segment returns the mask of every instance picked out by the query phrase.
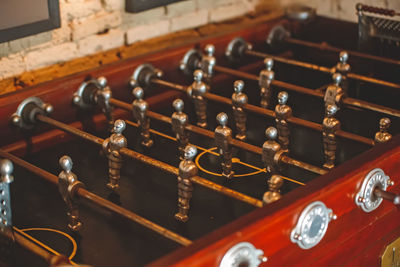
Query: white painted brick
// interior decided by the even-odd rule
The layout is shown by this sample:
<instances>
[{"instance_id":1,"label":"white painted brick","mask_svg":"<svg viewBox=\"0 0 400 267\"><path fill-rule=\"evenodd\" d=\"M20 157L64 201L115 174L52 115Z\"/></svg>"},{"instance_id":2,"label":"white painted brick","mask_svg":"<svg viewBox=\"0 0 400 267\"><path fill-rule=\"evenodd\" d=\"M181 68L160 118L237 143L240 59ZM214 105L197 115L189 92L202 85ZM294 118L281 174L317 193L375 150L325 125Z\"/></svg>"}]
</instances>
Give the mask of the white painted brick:
<instances>
[{"instance_id":1,"label":"white painted brick","mask_svg":"<svg viewBox=\"0 0 400 267\"><path fill-rule=\"evenodd\" d=\"M171 21L171 32L175 31L187 29L196 27L202 25L207 24L208 20L208 11L206 10L199 10L199 11L188 13L184 15L172 18Z\"/></svg>"},{"instance_id":2,"label":"white painted brick","mask_svg":"<svg viewBox=\"0 0 400 267\"><path fill-rule=\"evenodd\" d=\"M189 1L184 1L171 4L166 7L167 9L167 15L169 18L185 14L186 13L192 12L196 10L196 8L197 4L195 0L187 0Z\"/></svg>"},{"instance_id":3,"label":"white painted brick","mask_svg":"<svg viewBox=\"0 0 400 267\"><path fill-rule=\"evenodd\" d=\"M170 21L168 20L164 20L148 25L139 25L134 27L127 30L126 35L126 40L127 44L131 44L138 41L148 39L162 35L167 34L169 31L170 25Z\"/></svg>"},{"instance_id":4,"label":"white painted brick","mask_svg":"<svg viewBox=\"0 0 400 267\"><path fill-rule=\"evenodd\" d=\"M22 51L28 51L32 50L51 46L52 42L52 35L51 31L47 31L49 32L45 32L30 36L14 40L9 42L10 52L12 53L16 53Z\"/></svg>"},{"instance_id":5,"label":"white painted brick","mask_svg":"<svg viewBox=\"0 0 400 267\"><path fill-rule=\"evenodd\" d=\"M25 71L25 65L24 58L21 53L16 53L18 54L13 54L6 57L0 58L0 77L2 78L6 78L17 75Z\"/></svg>"},{"instance_id":6,"label":"white painted brick","mask_svg":"<svg viewBox=\"0 0 400 267\"><path fill-rule=\"evenodd\" d=\"M62 23L61 28L56 29L52 31L52 40L53 44L57 45L62 43L71 41L72 37L71 38L72 33L72 29L71 28L67 22L63 22L65 23Z\"/></svg>"},{"instance_id":7,"label":"white painted brick","mask_svg":"<svg viewBox=\"0 0 400 267\"><path fill-rule=\"evenodd\" d=\"M119 47L124 45L124 32L118 29L114 29L104 34L92 35L86 38L82 39L78 42L78 48L79 56L84 56L95 53L100 51L104 51Z\"/></svg>"},{"instance_id":8,"label":"white painted brick","mask_svg":"<svg viewBox=\"0 0 400 267\"><path fill-rule=\"evenodd\" d=\"M27 70L32 70L38 68L47 66L58 63L67 61L72 59L77 56L77 44L70 42L47 48L33 51L26 54L25 58Z\"/></svg>"},{"instance_id":9,"label":"white painted brick","mask_svg":"<svg viewBox=\"0 0 400 267\"><path fill-rule=\"evenodd\" d=\"M115 28L121 24L121 17L120 12L114 12L112 13L106 13L99 16L92 16L88 18L81 20L74 21L72 24L72 40L78 40L84 38L90 35L96 34L102 32L107 29Z\"/></svg>"},{"instance_id":10,"label":"white painted brick","mask_svg":"<svg viewBox=\"0 0 400 267\"><path fill-rule=\"evenodd\" d=\"M214 22L221 21L229 19L243 15L247 13L253 9L253 6L249 3L242 2L238 2L238 3L231 4L226 6L222 6L211 10L210 13L210 22Z\"/></svg>"},{"instance_id":11,"label":"white painted brick","mask_svg":"<svg viewBox=\"0 0 400 267\"><path fill-rule=\"evenodd\" d=\"M10 50L9 43L7 42L3 42L5 43L0 43L0 60L3 57L7 56L11 53Z\"/></svg>"},{"instance_id":12,"label":"white painted brick","mask_svg":"<svg viewBox=\"0 0 400 267\"><path fill-rule=\"evenodd\" d=\"M88 17L102 10L102 6L100 0L72 0L74 1L69 1L65 3L61 6L62 14L69 20Z\"/></svg>"},{"instance_id":13,"label":"white painted brick","mask_svg":"<svg viewBox=\"0 0 400 267\"><path fill-rule=\"evenodd\" d=\"M104 5L104 6L107 11L124 10L125 8L125 0L104 0L102 1Z\"/></svg>"},{"instance_id":14,"label":"white painted brick","mask_svg":"<svg viewBox=\"0 0 400 267\"><path fill-rule=\"evenodd\" d=\"M198 9L208 9L210 10L216 7L223 5L231 4L232 3L236 3L242 0L196 0ZM271 0L267 0L269 1Z\"/></svg>"},{"instance_id":15,"label":"white painted brick","mask_svg":"<svg viewBox=\"0 0 400 267\"><path fill-rule=\"evenodd\" d=\"M163 20L166 18L166 14L165 7L160 7L156 8L138 13L125 13L125 11L122 15L122 19L123 25L127 28L129 28L133 26L144 24L156 23L158 21Z\"/></svg>"}]
</instances>

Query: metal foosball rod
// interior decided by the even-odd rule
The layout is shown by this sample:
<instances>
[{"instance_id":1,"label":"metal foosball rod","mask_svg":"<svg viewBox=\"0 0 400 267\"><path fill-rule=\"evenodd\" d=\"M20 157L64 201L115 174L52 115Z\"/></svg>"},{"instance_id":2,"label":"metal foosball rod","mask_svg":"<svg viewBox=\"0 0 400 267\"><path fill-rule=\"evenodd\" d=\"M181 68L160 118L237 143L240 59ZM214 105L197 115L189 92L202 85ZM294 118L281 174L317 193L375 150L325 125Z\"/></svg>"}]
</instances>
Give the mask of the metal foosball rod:
<instances>
[{"instance_id":1,"label":"metal foosball rod","mask_svg":"<svg viewBox=\"0 0 400 267\"><path fill-rule=\"evenodd\" d=\"M66 256L62 255L55 255L49 252L32 241L31 241L25 236L26 234L20 230L14 227L14 232L13 236L16 243L17 243L22 247L29 251L30 251L46 261L51 267L62 266L78 266L78 265L69 260Z\"/></svg>"},{"instance_id":2,"label":"metal foosball rod","mask_svg":"<svg viewBox=\"0 0 400 267\"><path fill-rule=\"evenodd\" d=\"M217 184L198 176L193 178L193 182L236 199L258 207L262 206L261 202L258 200L230 189ZM142 154L126 148L122 148L120 151L122 155L135 159L147 164L155 167L172 174L178 175L178 169L175 167ZM38 114L36 117L37 120L42 122L48 124L72 134L83 138L94 143L101 144L103 143L103 139L100 138L74 128L45 116Z\"/></svg>"},{"instance_id":3,"label":"metal foosball rod","mask_svg":"<svg viewBox=\"0 0 400 267\"><path fill-rule=\"evenodd\" d=\"M332 46L325 42L319 43L315 43L303 40L292 38L290 31L286 29L281 25L276 25L270 32L267 38L267 43L273 47L281 45L284 42L291 44L303 46L310 48L318 49L324 51L337 52L343 51L343 49ZM389 17L399 16L399 13L392 9L381 8L373 6L366 5L359 3L356 6L358 16L362 16L364 12L377 14L377 15ZM350 55L366 59L378 61L390 64L400 65L400 61L389 58L372 55L364 53L357 51L348 51Z\"/></svg>"},{"instance_id":4,"label":"metal foosball rod","mask_svg":"<svg viewBox=\"0 0 400 267\"><path fill-rule=\"evenodd\" d=\"M299 39L291 37L287 37L282 40L282 41L290 44L302 46L310 48L314 48L323 51L327 51L337 53L339 53L345 49L340 48L330 45L326 42L316 43ZM398 60L394 60L389 58L381 57L364 53L356 51L346 49L349 55L357 57L371 60L380 61L384 63L392 64L396 65L400 65L400 61Z\"/></svg>"},{"instance_id":5,"label":"metal foosball rod","mask_svg":"<svg viewBox=\"0 0 400 267\"><path fill-rule=\"evenodd\" d=\"M99 206L116 213L145 227L160 234L165 237L173 241L182 245L187 246L193 242L167 229L148 220L144 218L101 197L87 190L83 187L78 187L75 192L76 195L81 198L98 205ZM22 159L4 151L0 149L0 156L8 159L20 166L41 177L50 182L57 185L59 178L56 176L38 167L27 162Z\"/></svg>"},{"instance_id":6,"label":"metal foosball rod","mask_svg":"<svg viewBox=\"0 0 400 267\"><path fill-rule=\"evenodd\" d=\"M21 103L17 113L12 116L12 122L17 126L28 129L33 127L38 121L69 133L98 145L103 145L104 139L78 129L48 117L46 114L50 113L53 109L51 105L43 103L43 101L36 97L32 97L26 99ZM193 182L207 188L251 205L258 207L262 207L262 201L210 181L199 176L192 177ZM122 147L119 152L123 155L129 158L135 159L148 165L153 166L164 171L176 175L180 174L178 168L127 148Z\"/></svg>"},{"instance_id":7,"label":"metal foosball rod","mask_svg":"<svg viewBox=\"0 0 400 267\"><path fill-rule=\"evenodd\" d=\"M204 69L203 66L212 66L212 74L216 71L246 79L258 81L261 89L261 107L267 107L268 99L262 100L269 97L271 94L270 84L275 86L305 94L312 95L323 99L325 96L323 92L292 84L280 81L274 79L274 73L272 70L273 62L273 58L263 57L266 64L266 69L261 71L259 76L254 75L224 67L217 65L214 59L210 65L209 57L204 55L200 50L190 49L185 55L181 62L180 69L186 74L190 74L199 67L205 71L209 69ZM395 109L390 108L360 100L346 97L343 97L339 100L344 104L358 108L362 108L393 116L400 117L400 111ZM246 51L251 51L251 45L246 42L241 38L235 38L228 46L226 52L227 58L235 62L242 57ZM342 74L341 85L346 92L348 85L347 78L350 70L350 66L347 62L348 58L348 54L345 52L340 52L339 63L328 73L338 73ZM149 65L143 64L144 68L137 67L138 72L149 67ZM157 77L161 77L161 71L157 71ZM322 67L326 72L328 68ZM319 66L314 66L315 68L319 68Z\"/></svg>"},{"instance_id":8,"label":"metal foosball rod","mask_svg":"<svg viewBox=\"0 0 400 267\"><path fill-rule=\"evenodd\" d=\"M158 71L152 66L148 64L143 64L138 67L135 71L133 77L136 83L144 88L148 87L152 84L167 87L174 90L182 92L187 93L187 86L182 85L160 79L161 75L157 74ZM369 145L374 145L374 141L372 139L361 136L341 130L337 132L337 136L355 141ZM271 110L250 104L247 103L243 105L244 109L250 112L271 118L275 118L275 112ZM305 120L292 116L288 120L288 122L304 127L312 129L317 131L322 132L322 127L320 124ZM214 102L223 103L230 106L232 103L231 99L208 92L203 93L203 97ZM110 98L110 103L117 103L114 98ZM245 73L246 76L254 76L249 74ZM319 95L319 93L314 91L310 90L311 91ZM214 69L218 70L219 68ZM320 96L323 97L323 94Z\"/></svg>"},{"instance_id":9,"label":"metal foosball rod","mask_svg":"<svg viewBox=\"0 0 400 267\"><path fill-rule=\"evenodd\" d=\"M234 38L228 46L227 50L227 54L232 53L232 48L236 46L243 45L243 47L240 52L237 56L247 55L256 57L264 59L267 58L271 58L276 61L286 64L300 67L329 74L336 73L337 67L330 68L323 66L291 59L286 58L265 53L252 50L252 45L246 42L241 38ZM365 82L374 84L393 88L400 89L400 84L398 84L370 77L349 72L346 73L348 78Z\"/></svg>"},{"instance_id":10,"label":"metal foosball rod","mask_svg":"<svg viewBox=\"0 0 400 267\"><path fill-rule=\"evenodd\" d=\"M398 110L371 103L366 101L356 99L347 97L344 97L342 100L343 104L355 107L374 111L388 115L391 115L396 117L400 117L400 111ZM291 84L276 80L272 80L272 85L289 90L321 98L323 99L325 95L322 92L296 85ZM250 80L259 81L259 77L255 75L236 70L231 69L226 67L216 65L214 70L223 73L233 75L237 77Z\"/></svg>"},{"instance_id":11,"label":"metal foosball rod","mask_svg":"<svg viewBox=\"0 0 400 267\"><path fill-rule=\"evenodd\" d=\"M299 161L291 158L285 155L282 155L281 158L282 163L285 163L289 165L295 166L320 175L325 174L327 171L323 169L304 162ZM262 150L260 147L238 140L234 139L230 139L230 144L236 147L258 155L262 155ZM206 129L193 125L189 124L184 128L194 133L199 134L212 139L215 137L215 133ZM171 124L172 122L171 118L155 112L148 110L147 114L150 118L158 120L166 123ZM128 103L112 98L110 100L110 104L116 107L124 109L130 111L131 107ZM127 121L127 123L137 128L138 124Z\"/></svg>"}]
</instances>

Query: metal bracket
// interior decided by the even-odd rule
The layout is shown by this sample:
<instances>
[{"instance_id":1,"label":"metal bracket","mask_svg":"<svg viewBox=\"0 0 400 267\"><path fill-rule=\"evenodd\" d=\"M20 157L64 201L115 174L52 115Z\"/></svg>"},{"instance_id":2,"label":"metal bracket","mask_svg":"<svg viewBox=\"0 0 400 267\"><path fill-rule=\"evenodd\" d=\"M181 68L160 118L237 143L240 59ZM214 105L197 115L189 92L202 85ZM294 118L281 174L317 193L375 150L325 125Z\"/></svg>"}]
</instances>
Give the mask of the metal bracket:
<instances>
[{"instance_id":1,"label":"metal bracket","mask_svg":"<svg viewBox=\"0 0 400 267\"><path fill-rule=\"evenodd\" d=\"M315 201L308 205L302 212L294 229L292 230L290 238L292 242L297 244L300 248L305 249L309 249L317 245L321 241L325 234L327 230L329 222L337 218L336 215L334 215L332 210L327 208L323 202L319 201Z\"/></svg>"},{"instance_id":2,"label":"metal bracket","mask_svg":"<svg viewBox=\"0 0 400 267\"><path fill-rule=\"evenodd\" d=\"M194 71L200 67L200 63L202 59L202 55L203 56L201 51L197 49L190 49L184 56L180 63L179 67L182 72L187 75L192 76Z\"/></svg>"},{"instance_id":3,"label":"metal bracket","mask_svg":"<svg viewBox=\"0 0 400 267\"><path fill-rule=\"evenodd\" d=\"M97 79L91 79L90 81L84 82L79 86L78 90L74 93L73 98L73 103L81 108L86 109L91 108L96 105L95 96L95 95L97 91L102 89L103 87L99 80Z\"/></svg>"},{"instance_id":4,"label":"metal bracket","mask_svg":"<svg viewBox=\"0 0 400 267\"><path fill-rule=\"evenodd\" d=\"M242 266L255 267L259 266L262 262L266 262L267 258L264 254L263 250L255 248L251 243L247 242L240 242L229 249L225 254L219 265L221 267Z\"/></svg>"},{"instance_id":5,"label":"metal bracket","mask_svg":"<svg viewBox=\"0 0 400 267\"><path fill-rule=\"evenodd\" d=\"M382 203L383 199L374 195L374 189L377 187L386 192L387 187L392 184L390 177L386 175L382 169L376 168L369 172L365 177L362 185L360 191L356 194L355 201L356 205L360 207L364 211L368 213L378 208L381 203Z\"/></svg>"},{"instance_id":6,"label":"metal bracket","mask_svg":"<svg viewBox=\"0 0 400 267\"><path fill-rule=\"evenodd\" d=\"M40 98L36 97L29 97L20 103L18 107L16 112L11 116L11 120L13 124L21 128L26 129L31 129L35 126L36 122L36 118L35 118L37 114L46 115L50 114L53 110L53 106L47 103L44 103Z\"/></svg>"},{"instance_id":7,"label":"metal bracket","mask_svg":"<svg viewBox=\"0 0 400 267\"><path fill-rule=\"evenodd\" d=\"M232 39L231 41L228 45L225 51L225 54L228 59L232 62L238 61L242 59L246 50L250 50L252 49L252 45L244 40L243 38L239 37Z\"/></svg>"},{"instance_id":8,"label":"metal bracket","mask_svg":"<svg viewBox=\"0 0 400 267\"><path fill-rule=\"evenodd\" d=\"M266 43L270 46L270 48L274 49L281 45L285 38L290 37L290 32L281 25L277 25L273 27L269 33L266 39Z\"/></svg>"},{"instance_id":9,"label":"metal bracket","mask_svg":"<svg viewBox=\"0 0 400 267\"><path fill-rule=\"evenodd\" d=\"M151 80L151 79L156 78L161 78L163 74L162 71L154 67L153 65L149 64L142 64L137 67L131 77L130 83L131 87L135 87L139 86L143 88L147 88L150 86Z\"/></svg>"}]
</instances>

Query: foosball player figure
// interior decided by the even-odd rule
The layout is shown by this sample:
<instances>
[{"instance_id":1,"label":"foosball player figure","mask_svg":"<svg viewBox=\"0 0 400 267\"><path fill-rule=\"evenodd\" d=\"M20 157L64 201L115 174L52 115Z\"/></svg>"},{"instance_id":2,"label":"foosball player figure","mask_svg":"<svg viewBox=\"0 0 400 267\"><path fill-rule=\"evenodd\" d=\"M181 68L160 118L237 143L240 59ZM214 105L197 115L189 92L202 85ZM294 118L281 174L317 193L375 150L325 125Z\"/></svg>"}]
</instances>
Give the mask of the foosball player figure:
<instances>
[{"instance_id":1,"label":"foosball player figure","mask_svg":"<svg viewBox=\"0 0 400 267\"><path fill-rule=\"evenodd\" d=\"M272 92L271 85L275 75L274 71L272 70L273 66L273 59L269 58L265 58L264 62L266 66L266 69L261 71L259 75L260 96L261 98L260 106L266 109L269 105Z\"/></svg>"},{"instance_id":2,"label":"foosball player figure","mask_svg":"<svg viewBox=\"0 0 400 267\"><path fill-rule=\"evenodd\" d=\"M327 87L324 98L325 105L325 109L328 105L336 105L338 109L342 103L342 99L345 97L345 93L340 84L342 80L342 75L339 73L334 73L332 76L333 84L331 84Z\"/></svg>"},{"instance_id":3,"label":"foosball player figure","mask_svg":"<svg viewBox=\"0 0 400 267\"><path fill-rule=\"evenodd\" d=\"M172 115L171 119L172 129L175 134L178 144L179 155L180 161L184 159L184 153L185 148L188 144L189 140L188 138L188 134L185 128L188 124L189 119L188 118L187 113L186 115L183 111L184 107L184 102L180 99L175 99L172 105L175 110L175 111Z\"/></svg>"},{"instance_id":4,"label":"foosball player figure","mask_svg":"<svg viewBox=\"0 0 400 267\"><path fill-rule=\"evenodd\" d=\"M289 140L290 132L288 120L292 115L292 111L291 107L287 105L287 101L289 96L287 92L283 91L278 94L278 105L276 105L275 110L276 122L276 126L278 133L278 139L282 149L287 150L288 150L289 146Z\"/></svg>"},{"instance_id":5,"label":"foosball player figure","mask_svg":"<svg viewBox=\"0 0 400 267\"><path fill-rule=\"evenodd\" d=\"M116 120L114 124L113 132L109 138L105 139L102 145L103 146L103 150L105 154L108 158L109 172L109 182L106 186L113 190L119 188L120 172L122 166L123 158L120 153L120 149L127 147L127 140L122 134L126 126L125 122L122 120Z\"/></svg>"},{"instance_id":6,"label":"foosball player figure","mask_svg":"<svg viewBox=\"0 0 400 267\"><path fill-rule=\"evenodd\" d=\"M382 143L384 143L390 140L391 140L392 136L388 131L389 128L391 124L391 122L389 118L382 118L381 120L380 118L379 126L380 130L375 135L375 139L374 137L375 144Z\"/></svg>"},{"instance_id":7,"label":"foosball player figure","mask_svg":"<svg viewBox=\"0 0 400 267\"><path fill-rule=\"evenodd\" d=\"M263 162L267 172L271 174L271 175L279 173L278 172L279 168L279 164L277 155L281 154L284 150L282 149L280 144L276 141L278 133L276 128L272 127L268 127L265 132L267 139L267 141L263 143L262 150L262 162Z\"/></svg>"},{"instance_id":8,"label":"foosball player figure","mask_svg":"<svg viewBox=\"0 0 400 267\"><path fill-rule=\"evenodd\" d=\"M240 140L244 141L246 138L246 123L247 117L243 107L248 103L248 99L247 95L243 93L244 83L242 80L238 80L234 82L234 92L232 96L232 103L233 113L235 120L237 133L235 137Z\"/></svg>"},{"instance_id":9,"label":"foosball player figure","mask_svg":"<svg viewBox=\"0 0 400 267\"><path fill-rule=\"evenodd\" d=\"M189 97L193 100L195 107L197 119L197 124L199 127L206 128L207 126L207 116L206 118L207 103L206 98L205 100L204 95L207 91L207 85L202 81L204 73L200 70L195 70L193 76L194 74L194 81L187 89L187 93Z\"/></svg>"},{"instance_id":10,"label":"foosball player figure","mask_svg":"<svg viewBox=\"0 0 400 267\"><path fill-rule=\"evenodd\" d=\"M96 100L102 111L106 117L108 122L108 130L112 130L114 123L113 113L113 109L109 102L112 96L112 92L109 86L107 86L107 79L102 76L97 79L97 80L100 87L99 91L98 89L95 96Z\"/></svg>"},{"instance_id":11,"label":"foosball player figure","mask_svg":"<svg viewBox=\"0 0 400 267\"><path fill-rule=\"evenodd\" d=\"M278 175L272 175L270 179L268 181L269 190L265 193L264 192L263 199L264 203L269 204L274 202L280 199L281 197L280 188L282 187L283 183L284 182L282 177Z\"/></svg>"},{"instance_id":12,"label":"foosball player figure","mask_svg":"<svg viewBox=\"0 0 400 267\"><path fill-rule=\"evenodd\" d=\"M210 83L213 75L214 69L215 64L216 66L216 59L214 55L215 49L214 45L210 44L207 44L204 49L205 53L202 58L201 63L201 68L204 73L204 77L207 84L211 84Z\"/></svg>"},{"instance_id":13,"label":"foosball player figure","mask_svg":"<svg viewBox=\"0 0 400 267\"><path fill-rule=\"evenodd\" d=\"M347 63L348 59L348 53L345 51L341 51L339 55L339 61L335 67L336 72L340 73L342 76L342 80L340 81L340 85L346 93L348 90L348 81L347 74L350 72L351 68L349 64Z\"/></svg>"},{"instance_id":14,"label":"foosball player figure","mask_svg":"<svg viewBox=\"0 0 400 267\"><path fill-rule=\"evenodd\" d=\"M78 202L76 198L76 192L80 187L84 187L83 183L79 181L76 175L72 171L73 162L69 156L62 156L59 161L60 167L61 165L62 170L58 176L58 183L59 191L63 199L67 205L68 210L67 214L69 222L68 224L68 228L73 231L77 231L81 228L82 224L79 219L79 215Z\"/></svg>"},{"instance_id":15,"label":"foosball player figure","mask_svg":"<svg viewBox=\"0 0 400 267\"><path fill-rule=\"evenodd\" d=\"M227 126L228 122L228 118L227 114L222 112L218 114L216 118L219 125L215 130L215 140L219 153L222 157L222 161L221 165L223 170L222 175L228 179L230 179L234 176L234 172L232 170L232 148L230 143L232 138L232 130Z\"/></svg>"},{"instance_id":16,"label":"foosball player figure","mask_svg":"<svg viewBox=\"0 0 400 267\"><path fill-rule=\"evenodd\" d=\"M334 117L337 111L337 105L328 105L326 108L326 115L323 121L322 129L323 137L323 142L325 161L323 167L327 169L332 169L335 165L335 159L337 147L336 133L340 128L340 124L339 120Z\"/></svg>"},{"instance_id":17,"label":"foosball player figure","mask_svg":"<svg viewBox=\"0 0 400 267\"><path fill-rule=\"evenodd\" d=\"M139 129L141 138L141 145L148 148L152 147L153 143L154 143L152 139L150 137L150 131L149 133L150 125L150 120L147 116L148 105L146 101L144 99L143 101L144 92L142 88L140 87L135 87L132 92L135 98L135 99L132 104L133 108L133 115L139 125Z\"/></svg>"},{"instance_id":18,"label":"foosball player figure","mask_svg":"<svg viewBox=\"0 0 400 267\"><path fill-rule=\"evenodd\" d=\"M197 148L191 145L187 145L184 150L184 159L180 162L179 167L179 172L177 180L178 182L178 211L175 215L175 218L180 221L185 222L188 220L188 213L190 206L190 200L192 196L193 189L193 185L192 178L198 174L198 169L196 165L193 160L197 153Z\"/></svg>"}]
</instances>

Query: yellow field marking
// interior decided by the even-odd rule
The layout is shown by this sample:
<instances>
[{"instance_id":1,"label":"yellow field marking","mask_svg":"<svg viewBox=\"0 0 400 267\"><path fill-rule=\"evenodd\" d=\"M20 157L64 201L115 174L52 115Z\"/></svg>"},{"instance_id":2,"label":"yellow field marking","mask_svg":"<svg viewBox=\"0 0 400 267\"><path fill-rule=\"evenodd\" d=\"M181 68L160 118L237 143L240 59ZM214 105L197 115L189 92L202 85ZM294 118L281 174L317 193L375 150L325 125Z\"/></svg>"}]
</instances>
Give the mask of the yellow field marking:
<instances>
[{"instance_id":1,"label":"yellow field marking","mask_svg":"<svg viewBox=\"0 0 400 267\"><path fill-rule=\"evenodd\" d=\"M195 163L200 170L211 175L218 176L222 176L222 174L220 173L211 172L211 171L205 169L200 165L199 160L204 154L211 152L216 149L218 148L214 147L213 147L200 153L196 158L195 161ZM241 177L246 176L255 175L262 172L262 170L258 170L256 171L251 173L241 174L234 174L234 177ZM235 158L235 160L237 163L241 163L239 159Z\"/></svg>"},{"instance_id":2,"label":"yellow field marking","mask_svg":"<svg viewBox=\"0 0 400 267\"><path fill-rule=\"evenodd\" d=\"M48 231L55 232L61 234L65 236L72 242L73 246L73 250L71 254L68 259L69 259L72 265L77 266L77 264L76 263L72 261L72 259L75 255L77 250L77 245L75 241L72 237L67 234L57 230L46 228L37 228L19 229L13 225L13 229L30 240L47 250L55 255L60 256L61 254L50 247L25 232L26 231Z\"/></svg>"},{"instance_id":3,"label":"yellow field marking","mask_svg":"<svg viewBox=\"0 0 400 267\"><path fill-rule=\"evenodd\" d=\"M217 148L212 148L208 149L195 145L191 144L194 146L198 149L203 151L203 152L199 154L196 158L195 162L199 169L208 174L218 176L222 176L222 174L209 171L203 168L199 163L199 158L206 153L208 153L216 156L220 156L220 154L213 151ZM254 175L263 172L267 173L266 169L264 168L262 169L256 166L243 162L238 158L232 158L232 163L237 163L256 170L256 171L251 173L245 174L241 174L239 175L235 174L234 177L240 177ZM177 139L173 137L155 130L151 129L149 131L154 134L158 135L170 140L177 141ZM280 176L284 179L297 184L301 185L305 185L305 183L286 177L282 176ZM130 122L130 124L135 126L138 124Z\"/></svg>"}]
</instances>

